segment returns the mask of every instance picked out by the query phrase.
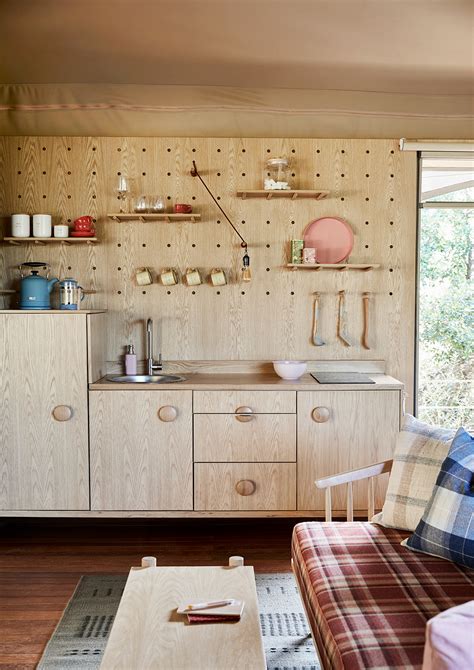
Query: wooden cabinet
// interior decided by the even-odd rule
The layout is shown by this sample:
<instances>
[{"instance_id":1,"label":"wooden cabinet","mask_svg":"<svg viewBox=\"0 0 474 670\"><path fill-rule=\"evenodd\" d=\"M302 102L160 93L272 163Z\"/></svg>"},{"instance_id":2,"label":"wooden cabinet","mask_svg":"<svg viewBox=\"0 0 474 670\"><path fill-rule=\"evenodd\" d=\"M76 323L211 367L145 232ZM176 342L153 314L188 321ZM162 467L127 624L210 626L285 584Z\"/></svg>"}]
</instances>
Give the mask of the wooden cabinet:
<instances>
[{"instance_id":1,"label":"wooden cabinet","mask_svg":"<svg viewBox=\"0 0 474 670\"><path fill-rule=\"evenodd\" d=\"M89 508L87 391L87 373L88 365L86 327L86 315L54 314L41 313L33 314L0 314L0 510L85 510Z\"/></svg>"},{"instance_id":2,"label":"wooden cabinet","mask_svg":"<svg viewBox=\"0 0 474 670\"><path fill-rule=\"evenodd\" d=\"M192 409L192 391L151 391L138 389L129 391L90 391L90 420L91 496L92 510L193 510Z\"/></svg>"},{"instance_id":3,"label":"wooden cabinet","mask_svg":"<svg viewBox=\"0 0 474 670\"><path fill-rule=\"evenodd\" d=\"M247 511L296 510L296 391L258 391L246 389L242 390L194 391L194 495L196 511Z\"/></svg>"},{"instance_id":4,"label":"wooden cabinet","mask_svg":"<svg viewBox=\"0 0 474 670\"><path fill-rule=\"evenodd\" d=\"M324 510L324 492L317 490L313 481L319 478L391 458L399 425L400 391L394 390L348 390L297 392L298 416L298 510ZM365 483L354 487L354 509L367 510ZM344 487L337 487L334 491L333 505L335 510L345 510ZM381 507L383 490L379 488L376 504Z\"/></svg>"}]
</instances>

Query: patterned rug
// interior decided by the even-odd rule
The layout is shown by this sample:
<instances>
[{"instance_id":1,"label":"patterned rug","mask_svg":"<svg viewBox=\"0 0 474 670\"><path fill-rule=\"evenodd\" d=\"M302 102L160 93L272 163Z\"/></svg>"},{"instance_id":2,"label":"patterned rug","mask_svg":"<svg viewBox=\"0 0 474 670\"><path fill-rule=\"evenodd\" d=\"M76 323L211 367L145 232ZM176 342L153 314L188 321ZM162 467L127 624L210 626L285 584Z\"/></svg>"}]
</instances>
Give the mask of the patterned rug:
<instances>
[{"instance_id":1,"label":"patterned rug","mask_svg":"<svg viewBox=\"0 0 474 670\"><path fill-rule=\"evenodd\" d=\"M83 576L80 581L57 627L46 648L37 670L98 670L106 644L126 581L126 576ZM256 574L256 585L259 604L261 625L268 670L320 670L319 664L293 575L285 573L270 574Z\"/></svg>"}]
</instances>

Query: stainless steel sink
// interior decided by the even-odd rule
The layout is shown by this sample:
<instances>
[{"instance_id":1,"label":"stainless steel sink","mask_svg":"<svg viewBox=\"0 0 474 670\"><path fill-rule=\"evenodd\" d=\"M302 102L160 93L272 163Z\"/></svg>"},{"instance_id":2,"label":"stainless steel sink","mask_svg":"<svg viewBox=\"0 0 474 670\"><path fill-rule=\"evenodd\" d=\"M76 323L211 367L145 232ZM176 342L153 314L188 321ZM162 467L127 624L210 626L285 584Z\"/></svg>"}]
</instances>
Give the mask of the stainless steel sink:
<instances>
[{"instance_id":1,"label":"stainless steel sink","mask_svg":"<svg viewBox=\"0 0 474 670\"><path fill-rule=\"evenodd\" d=\"M181 382L186 380L186 378L178 375L162 374L156 375L133 375L111 376L107 377L107 380L111 382L122 383L143 383L147 384L156 383L164 383L162 384Z\"/></svg>"}]
</instances>

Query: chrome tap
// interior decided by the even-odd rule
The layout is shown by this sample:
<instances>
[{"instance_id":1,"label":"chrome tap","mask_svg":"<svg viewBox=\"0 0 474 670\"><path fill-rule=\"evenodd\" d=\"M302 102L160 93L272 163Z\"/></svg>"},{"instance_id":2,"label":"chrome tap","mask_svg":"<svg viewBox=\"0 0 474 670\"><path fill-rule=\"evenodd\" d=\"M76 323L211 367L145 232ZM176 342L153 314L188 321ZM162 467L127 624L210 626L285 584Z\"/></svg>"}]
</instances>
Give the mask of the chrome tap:
<instances>
[{"instance_id":1,"label":"chrome tap","mask_svg":"<svg viewBox=\"0 0 474 670\"><path fill-rule=\"evenodd\" d=\"M147 374L151 376L156 371L160 371L163 369L162 360L162 356L160 352L159 359L157 364L153 358L153 322L151 318L148 318L146 322L146 366Z\"/></svg>"}]
</instances>

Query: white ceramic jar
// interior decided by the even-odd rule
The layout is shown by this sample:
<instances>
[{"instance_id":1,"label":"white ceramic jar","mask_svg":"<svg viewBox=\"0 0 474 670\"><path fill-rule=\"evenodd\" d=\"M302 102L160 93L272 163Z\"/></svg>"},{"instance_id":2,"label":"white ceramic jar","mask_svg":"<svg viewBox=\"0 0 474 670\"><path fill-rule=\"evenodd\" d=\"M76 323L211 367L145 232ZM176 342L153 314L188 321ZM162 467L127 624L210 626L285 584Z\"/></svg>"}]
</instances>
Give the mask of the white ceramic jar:
<instances>
[{"instance_id":1,"label":"white ceramic jar","mask_svg":"<svg viewBox=\"0 0 474 670\"><path fill-rule=\"evenodd\" d=\"M33 236L39 238L46 238L51 237L52 231L52 220L51 215L47 214L34 214L33 217Z\"/></svg>"},{"instance_id":2,"label":"white ceramic jar","mask_svg":"<svg viewBox=\"0 0 474 670\"><path fill-rule=\"evenodd\" d=\"M30 216L27 214L13 214L11 218L11 227L12 237L24 238L28 238L30 235Z\"/></svg>"}]
</instances>

